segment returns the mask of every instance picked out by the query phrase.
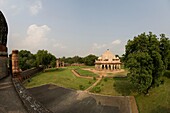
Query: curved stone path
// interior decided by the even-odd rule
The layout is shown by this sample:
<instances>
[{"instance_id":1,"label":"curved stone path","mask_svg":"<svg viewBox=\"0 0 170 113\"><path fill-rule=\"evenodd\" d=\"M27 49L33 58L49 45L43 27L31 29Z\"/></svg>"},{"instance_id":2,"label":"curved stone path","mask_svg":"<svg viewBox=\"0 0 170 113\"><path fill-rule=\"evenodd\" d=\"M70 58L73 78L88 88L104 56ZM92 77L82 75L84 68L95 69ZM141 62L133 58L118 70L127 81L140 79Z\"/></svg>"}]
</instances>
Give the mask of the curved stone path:
<instances>
[{"instance_id":1,"label":"curved stone path","mask_svg":"<svg viewBox=\"0 0 170 113\"><path fill-rule=\"evenodd\" d=\"M88 91L94 87L101 81L102 77L100 75L100 78L96 78L97 80L97 81L85 90L83 91ZM76 76L82 78L93 79L93 77L82 76L78 74L75 70L72 70L72 73Z\"/></svg>"}]
</instances>

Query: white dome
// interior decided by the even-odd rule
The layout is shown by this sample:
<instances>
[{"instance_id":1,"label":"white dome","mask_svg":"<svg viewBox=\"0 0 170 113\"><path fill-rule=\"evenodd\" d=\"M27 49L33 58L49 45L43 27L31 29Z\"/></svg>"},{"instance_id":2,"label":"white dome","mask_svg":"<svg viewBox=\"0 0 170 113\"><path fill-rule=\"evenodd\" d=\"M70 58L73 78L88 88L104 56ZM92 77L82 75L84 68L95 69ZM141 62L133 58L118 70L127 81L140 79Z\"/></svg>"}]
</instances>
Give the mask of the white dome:
<instances>
[{"instance_id":1,"label":"white dome","mask_svg":"<svg viewBox=\"0 0 170 113\"><path fill-rule=\"evenodd\" d=\"M101 59L104 60L113 61L111 60L116 59L115 55L108 50L102 54Z\"/></svg>"}]
</instances>

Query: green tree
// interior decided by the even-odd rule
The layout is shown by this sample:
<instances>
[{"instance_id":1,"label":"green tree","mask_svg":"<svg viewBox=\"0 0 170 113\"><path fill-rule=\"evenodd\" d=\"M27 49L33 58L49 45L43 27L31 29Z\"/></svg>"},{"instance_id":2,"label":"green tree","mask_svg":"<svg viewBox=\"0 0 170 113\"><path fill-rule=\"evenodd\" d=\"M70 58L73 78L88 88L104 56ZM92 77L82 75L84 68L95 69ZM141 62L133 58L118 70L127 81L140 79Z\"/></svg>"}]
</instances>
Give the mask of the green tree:
<instances>
[{"instance_id":1,"label":"green tree","mask_svg":"<svg viewBox=\"0 0 170 113\"><path fill-rule=\"evenodd\" d=\"M165 34L161 34L160 37L161 35L160 42L160 47L161 53L160 51L162 58L165 68L166 69L170 70L170 42L169 38L166 37Z\"/></svg>"},{"instance_id":2,"label":"green tree","mask_svg":"<svg viewBox=\"0 0 170 113\"><path fill-rule=\"evenodd\" d=\"M37 66L42 65L46 67L46 69L49 65L50 66L54 67L55 63L54 62L56 61L56 57L50 53L49 54L47 50L38 50L37 55L36 53L36 58Z\"/></svg>"},{"instance_id":3,"label":"green tree","mask_svg":"<svg viewBox=\"0 0 170 113\"><path fill-rule=\"evenodd\" d=\"M29 51L25 50L21 50L20 52L19 50L19 67L23 70L29 69L36 66L36 60L35 55L34 55Z\"/></svg>"},{"instance_id":4,"label":"green tree","mask_svg":"<svg viewBox=\"0 0 170 113\"><path fill-rule=\"evenodd\" d=\"M87 56L84 58L84 61L85 65L90 66L91 66L95 65L95 61L98 57L94 55L91 54Z\"/></svg>"},{"instance_id":5,"label":"green tree","mask_svg":"<svg viewBox=\"0 0 170 113\"><path fill-rule=\"evenodd\" d=\"M129 40L126 46L126 52L123 59L125 63L125 66L129 68L129 70L128 77L129 77L131 82L132 82L138 91L139 92L143 92L147 93L150 88L155 86L159 86L160 82L160 76L162 76L163 75L164 67L161 54L160 53L160 43L156 35L155 35L150 32L147 36L144 32L140 35L139 35L132 40Z\"/></svg>"}]
</instances>

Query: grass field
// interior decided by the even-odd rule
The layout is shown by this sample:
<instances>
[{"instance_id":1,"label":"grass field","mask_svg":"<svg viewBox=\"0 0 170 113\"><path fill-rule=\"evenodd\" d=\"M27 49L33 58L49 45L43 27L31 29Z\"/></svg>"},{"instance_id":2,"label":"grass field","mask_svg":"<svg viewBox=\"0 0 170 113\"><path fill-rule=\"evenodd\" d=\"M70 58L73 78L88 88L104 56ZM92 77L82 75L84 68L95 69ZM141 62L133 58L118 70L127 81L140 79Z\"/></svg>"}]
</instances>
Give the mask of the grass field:
<instances>
[{"instance_id":1,"label":"grass field","mask_svg":"<svg viewBox=\"0 0 170 113\"><path fill-rule=\"evenodd\" d=\"M150 91L149 96L143 95L139 95L135 96L140 113L170 113L170 79L166 78L163 79L165 79L165 83L162 85L156 88L154 88Z\"/></svg>"},{"instance_id":2,"label":"grass field","mask_svg":"<svg viewBox=\"0 0 170 113\"><path fill-rule=\"evenodd\" d=\"M159 86L159 87L151 89L149 93L149 95L137 94L133 92L133 87L126 77L122 77L124 78L103 78L96 86L101 88L100 94L110 95L115 96L127 96L131 95L135 96L139 110L140 113L170 113L170 78L163 77L165 81L164 84ZM73 69L77 69L81 70L80 67L70 67L66 68L61 68L57 70L55 69L46 70L46 72L40 73L31 79L31 82L26 82L25 85L27 87L33 87L51 83L59 86L68 87L66 88L80 89L79 85L83 85L85 89L92 85L95 81L90 79L78 78L76 76L75 77L71 71ZM124 75L128 73L126 72L122 72L120 73L114 73L118 75ZM83 72L86 73L88 72Z\"/></svg>"},{"instance_id":3,"label":"grass field","mask_svg":"<svg viewBox=\"0 0 170 113\"><path fill-rule=\"evenodd\" d=\"M89 86L95 82L95 80L82 78L79 78L75 76L74 75L71 71L73 69L78 68L76 67L69 67L67 68L60 68L56 70L56 69L45 70L47 71L45 72L43 72L38 74L32 78L31 78L30 82L25 82L25 87L29 88L39 86L46 84L55 84L59 86L62 86L68 88L76 89L80 89L80 85L82 85L84 88L85 89L89 87Z\"/></svg>"},{"instance_id":4,"label":"grass field","mask_svg":"<svg viewBox=\"0 0 170 113\"><path fill-rule=\"evenodd\" d=\"M130 83L127 78L103 78L99 84L96 85L101 88L101 90L100 94L108 95L117 96L127 96L132 94L133 90L133 88L131 84Z\"/></svg>"},{"instance_id":5,"label":"grass field","mask_svg":"<svg viewBox=\"0 0 170 113\"><path fill-rule=\"evenodd\" d=\"M121 95L125 96L131 95L135 96L139 110L140 113L170 113L170 79L164 77L165 83L162 85L161 85L158 87L151 89L148 96L142 94L138 94L133 92L134 91L133 87L130 83L127 78L107 78L107 81L103 78L101 82L96 86L99 86L101 89L100 95L101 94L116 96L121 96Z\"/></svg>"},{"instance_id":6,"label":"grass field","mask_svg":"<svg viewBox=\"0 0 170 113\"><path fill-rule=\"evenodd\" d=\"M126 69L125 71L114 73L107 73L107 77L108 76L121 77L123 77L127 75L128 71Z\"/></svg>"},{"instance_id":7,"label":"grass field","mask_svg":"<svg viewBox=\"0 0 170 113\"><path fill-rule=\"evenodd\" d=\"M80 68L77 68L76 71L77 72L82 76L94 77L98 77L100 76L96 74L87 70L84 70Z\"/></svg>"}]
</instances>

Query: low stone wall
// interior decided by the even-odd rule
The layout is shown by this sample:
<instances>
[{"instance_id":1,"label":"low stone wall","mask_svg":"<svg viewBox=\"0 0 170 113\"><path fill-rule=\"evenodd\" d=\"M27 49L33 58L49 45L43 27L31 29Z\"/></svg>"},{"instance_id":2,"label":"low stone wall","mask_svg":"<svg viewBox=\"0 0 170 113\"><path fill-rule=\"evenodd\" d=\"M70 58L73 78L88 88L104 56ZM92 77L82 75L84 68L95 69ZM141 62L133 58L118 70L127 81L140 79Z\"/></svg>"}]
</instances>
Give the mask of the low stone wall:
<instances>
[{"instance_id":1,"label":"low stone wall","mask_svg":"<svg viewBox=\"0 0 170 113\"><path fill-rule=\"evenodd\" d=\"M34 68L26 70L21 72L22 79L25 80L33 76L39 72L43 71L43 68L41 67L36 67L38 68Z\"/></svg>"},{"instance_id":2,"label":"low stone wall","mask_svg":"<svg viewBox=\"0 0 170 113\"><path fill-rule=\"evenodd\" d=\"M31 95L25 88L17 78L13 78L12 81L16 90L19 95L19 96L24 104L24 105L29 113L52 113L51 111L47 109L39 102L34 98L31 96Z\"/></svg>"}]
</instances>

